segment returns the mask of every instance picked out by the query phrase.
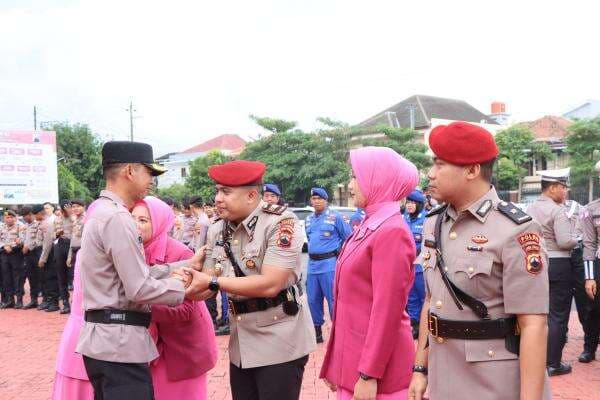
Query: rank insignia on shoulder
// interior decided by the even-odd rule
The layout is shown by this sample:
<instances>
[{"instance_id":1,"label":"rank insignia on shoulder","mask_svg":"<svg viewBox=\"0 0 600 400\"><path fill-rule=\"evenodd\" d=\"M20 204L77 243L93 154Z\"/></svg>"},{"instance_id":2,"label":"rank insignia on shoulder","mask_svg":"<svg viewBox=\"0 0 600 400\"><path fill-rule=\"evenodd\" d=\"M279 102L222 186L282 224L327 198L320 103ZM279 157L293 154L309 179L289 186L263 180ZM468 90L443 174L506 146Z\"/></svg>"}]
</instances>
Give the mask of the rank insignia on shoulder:
<instances>
[{"instance_id":1,"label":"rank insignia on shoulder","mask_svg":"<svg viewBox=\"0 0 600 400\"><path fill-rule=\"evenodd\" d=\"M510 219L510 220L519 225L531 221L532 217L524 212L512 203L502 201L504 202L499 203L497 207L499 212Z\"/></svg>"},{"instance_id":2,"label":"rank insignia on shoulder","mask_svg":"<svg viewBox=\"0 0 600 400\"><path fill-rule=\"evenodd\" d=\"M438 214L445 210L447 208L447 204L440 204L430 210L427 214L426 217L430 217Z\"/></svg>"},{"instance_id":3,"label":"rank insignia on shoulder","mask_svg":"<svg viewBox=\"0 0 600 400\"><path fill-rule=\"evenodd\" d=\"M479 216L483 218L484 217L488 214L492 207L492 201L489 199L483 202L483 203L476 212Z\"/></svg>"},{"instance_id":4,"label":"rank insignia on shoulder","mask_svg":"<svg viewBox=\"0 0 600 400\"><path fill-rule=\"evenodd\" d=\"M261 211L272 214L281 215L287 208L287 206L283 206L271 204L264 204Z\"/></svg>"}]
</instances>

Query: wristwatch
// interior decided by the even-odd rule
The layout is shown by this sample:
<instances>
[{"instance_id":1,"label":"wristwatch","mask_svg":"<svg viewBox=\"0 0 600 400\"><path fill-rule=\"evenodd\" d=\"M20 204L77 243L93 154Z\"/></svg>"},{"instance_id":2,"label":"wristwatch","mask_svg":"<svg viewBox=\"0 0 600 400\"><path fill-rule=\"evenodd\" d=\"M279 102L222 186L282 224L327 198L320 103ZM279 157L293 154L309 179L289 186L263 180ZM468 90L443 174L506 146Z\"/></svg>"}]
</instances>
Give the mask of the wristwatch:
<instances>
[{"instance_id":1,"label":"wristwatch","mask_svg":"<svg viewBox=\"0 0 600 400\"><path fill-rule=\"evenodd\" d=\"M429 374L428 373L428 368L424 366L420 365L414 365L412 370L415 372L421 373L425 375Z\"/></svg>"},{"instance_id":2,"label":"wristwatch","mask_svg":"<svg viewBox=\"0 0 600 400\"><path fill-rule=\"evenodd\" d=\"M220 287L219 282L218 284L218 279L215 275L214 277L212 277L208 287L211 291L215 292L219 291Z\"/></svg>"},{"instance_id":3,"label":"wristwatch","mask_svg":"<svg viewBox=\"0 0 600 400\"><path fill-rule=\"evenodd\" d=\"M359 372L359 375L361 379L367 381L375 378L372 377L367 375L362 373L363 372Z\"/></svg>"}]
</instances>

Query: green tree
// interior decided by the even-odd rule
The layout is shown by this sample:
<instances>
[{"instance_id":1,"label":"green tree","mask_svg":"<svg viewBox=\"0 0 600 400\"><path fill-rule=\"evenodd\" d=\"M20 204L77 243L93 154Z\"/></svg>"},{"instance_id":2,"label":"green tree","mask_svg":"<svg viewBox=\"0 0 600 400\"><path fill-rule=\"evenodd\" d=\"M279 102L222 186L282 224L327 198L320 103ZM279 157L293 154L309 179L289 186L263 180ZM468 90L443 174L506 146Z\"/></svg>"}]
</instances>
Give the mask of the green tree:
<instances>
[{"instance_id":1,"label":"green tree","mask_svg":"<svg viewBox=\"0 0 600 400\"><path fill-rule=\"evenodd\" d=\"M64 163L60 162L57 169L58 174L59 200L75 199L76 198L82 199L89 203L93 199L89 191L86 186L81 183L68 168Z\"/></svg>"},{"instance_id":2,"label":"green tree","mask_svg":"<svg viewBox=\"0 0 600 400\"><path fill-rule=\"evenodd\" d=\"M160 188L155 190L155 195L159 197L169 197L175 200L180 203L181 203L193 195L193 193L188 185L175 183L168 187L160 189Z\"/></svg>"},{"instance_id":3,"label":"green tree","mask_svg":"<svg viewBox=\"0 0 600 400\"><path fill-rule=\"evenodd\" d=\"M214 183L208 175L208 168L213 165L222 164L231 160L232 158L217 151L212 151L207 154L193 160L190 164L190 171L185 184L187 189L191 195L200 195L205 201L215 196L214 188Z\"/></svg>"},{"instance_id":4,"label":"green tree","mask_svg":"<svg viewBox=\"0 0 600 400\"><path fill-rule=\"evenodd\" d=\"M495 174L495 178L498 183L498 189L503 190L507 190L520 189L521 184L521 180L527 173L526 165L533 159L541 158L550 159L555 158L550 148L546 143L534 141L535 137L532 131L525 126L521 125L514 125L499 132L494 136L499 149L498 163Z\"/></svg>"},{"instance_id":5,"label":"green tree","mask_svg":"<svg viewBox=\"0 0 600 400\"><path fill-rule=\"evenodd\" d=\"M250 119L251 119L257 124L266 130L275 133L281 133L290 131L297 127L297 123L293 121L288 121L280 119L276 119L264 117L259 117L255 115L250 115Z\"/></svg>"},{"instance_id":6,"label":"green tree","mask_svg":"<svg viewBox=\"0 0 600 400\"><path fill-rule=\"evenodd\" d=\"M88 126L84 124L77 124L59 123L50 128L56 132L57 140L57 155L58 159L71 173L73 177L89 190L89 194L93 197L97 197L104 184L102 176L101 157L101 150L102 144L98 137L94 134Z\"/></svg>"},{"instance_id":7,"label":"green tree","mask_svg":"<svg viewBox=\"0 0 600 400\"><path fill-rule=\"evenodd\" d=\"M427 146L416 141L417 132L408 128L396 128L385 125L379 125L372 127L365 127L357 126L350 129L349 134L352 138L358 139L363 146L383 146L391 148L415 164L420 171L423 171L430 167L432 163L431 157L427 153Z\"/></svg>"},{"instance_id":8,"label":"green tree","mask_svg":"<svg viewBox=\"0 0 600 400\"><path fill-rule=\"evenodd\" d=\"M592 119L580 120L576 121L568 127L569 133L566 137L567 151L570 155L571 178L574 184L578 184L587 183L589 191L589 201L593 201L593 190L595 173L594 172L594 165L597 160L594 154L594 150L600 150L600 117Z\"/></svg>"}]
</instances>

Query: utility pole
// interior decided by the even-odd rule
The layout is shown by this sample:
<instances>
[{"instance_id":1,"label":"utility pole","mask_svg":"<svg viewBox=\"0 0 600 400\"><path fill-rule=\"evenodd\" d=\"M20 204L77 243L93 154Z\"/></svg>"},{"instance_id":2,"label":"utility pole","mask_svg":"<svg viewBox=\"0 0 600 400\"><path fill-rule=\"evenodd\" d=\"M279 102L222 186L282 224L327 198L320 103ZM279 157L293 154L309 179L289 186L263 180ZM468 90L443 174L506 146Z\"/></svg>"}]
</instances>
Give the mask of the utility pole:
<instances>
[{"instance_id":1,"label":"utility pole","mask_svg":"<svg viewBox=\"0 0 600 400\"><path fill-rule=\"evenodd\" d=\"M414 130L415 128L415 117L416 105L412 104L410 104L406 107L409 111L410 115L410 126L411 130Z\"/></svg>"},{"instance_id":2,"label":"utility pole","mask_svg":"<svg viewBox=\"0 0 600 400\"><path fill-rule=\"evenodd\" d=\"M34 130L37 130L37 109L35 105L34 104L33 111L34 126Z\"/></svg>"},{"instance_id":3,"label":"utility pole","mask_svg":"<svg viewBox=\"0 0 600 400\"><path fill-rule=\"evenodd\" d=\"M129 112L130 116L130 140L132 141L134 140L133 129L133 120L134 118L133 113L137 111L133 107L132 99L130 102L129 109L125 110Z\"/></svg>"}]
</instances>

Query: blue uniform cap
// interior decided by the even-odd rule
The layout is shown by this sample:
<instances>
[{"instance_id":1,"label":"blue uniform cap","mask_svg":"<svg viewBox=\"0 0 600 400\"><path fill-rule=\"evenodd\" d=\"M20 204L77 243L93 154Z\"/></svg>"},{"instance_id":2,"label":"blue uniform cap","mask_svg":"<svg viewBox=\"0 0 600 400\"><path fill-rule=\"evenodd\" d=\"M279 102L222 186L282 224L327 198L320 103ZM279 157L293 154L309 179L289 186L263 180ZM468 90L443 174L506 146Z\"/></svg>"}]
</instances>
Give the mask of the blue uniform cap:
<instances>
[{"instance_id":1,"label":"blue uniform cap","mask_svg":"<svg viewBox=\"0 0 600 400\"><path fill-rule=\"evenodd\" d=\"M326 200L328 200L328 195L325 189L316 187L311 189L311 196L318 196Z\"/></svg>"},{"instance_id":2,"label":"blue uniform cap","mask_svg":"<svg viewBox=\"0 0 600 400\"><path fill-rule=\"evenodd\" d=\"M407 200L410 200L421 203L425 203L425 197L423 193L419 190L414 190L414 191L410 193L407 197Z\"/></svg>"},{"instance_id":3,"label":"blue uniform cap","mask_svg":"<svg viewBox=\"0 0 600 400\"><path fill-rule=\"evenodd\" d=\"M265 184L263 188L264 192L269 192L273 193L278 196L281 196L281 192L277 185L276 184L268 183L266 184Z\"/></svg>"}]
</instances>

